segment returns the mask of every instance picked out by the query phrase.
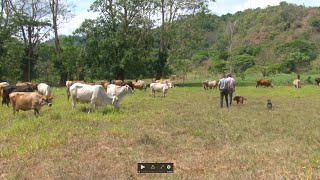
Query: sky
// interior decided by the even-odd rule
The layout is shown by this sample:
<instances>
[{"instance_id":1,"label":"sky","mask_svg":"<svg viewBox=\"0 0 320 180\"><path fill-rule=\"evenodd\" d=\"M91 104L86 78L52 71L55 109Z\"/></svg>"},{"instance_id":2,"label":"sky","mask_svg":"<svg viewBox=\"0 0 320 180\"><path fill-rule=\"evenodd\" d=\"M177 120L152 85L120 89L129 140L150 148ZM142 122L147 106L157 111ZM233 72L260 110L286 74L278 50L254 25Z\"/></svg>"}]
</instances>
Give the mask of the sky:
<instances>
[{"instance_id":1,"label":"sky","mask_svg":"<svg viewBox=\"0 0 320 180\"><path fill-rule=\"evenodd\" d=\"M212 2L209 4L209 8L214 14L221 15L229 13L233 14L238 11L242 11L249 8L254 9L259 7L261 8L265 8L268 6L272 6L279 5L283 0L216 0L216 2ZM74 30L78 28L85 19L95 19L98 15L97 13L89 12L90 5L95 1L93 0L67 0L75 5L74 14L76 15L68 22L60 25L59 32L60 35L71 35ZM320 6L320 0L286 0L286 2L295 4L299 5L312 6Z\"/></svg>"}]
</instances>

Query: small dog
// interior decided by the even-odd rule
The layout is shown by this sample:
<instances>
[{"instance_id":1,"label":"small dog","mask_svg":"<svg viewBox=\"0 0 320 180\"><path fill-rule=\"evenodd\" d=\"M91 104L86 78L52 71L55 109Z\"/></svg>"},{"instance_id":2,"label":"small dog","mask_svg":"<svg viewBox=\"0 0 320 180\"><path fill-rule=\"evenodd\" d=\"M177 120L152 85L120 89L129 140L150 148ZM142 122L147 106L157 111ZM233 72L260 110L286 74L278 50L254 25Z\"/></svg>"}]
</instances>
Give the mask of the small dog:
<instances>
[{"instance_id":1,"label":"small dog","mask_svg":"<svg viewBox=\"0 0 320 180\"><path fill-rule=\"evenodd\" d=\"M236 96L232 99L237 102L238 105L240 101L241 104L243 104L244 100L248 100L242 96Z\"/></svg>"},{"instance_id":2,"label":"small dog","mask_svg":"<svg viewBox=\"0 0 320 180\"><path fill-rule=\"evenodd\" d=\"M267 102L267 107L270 111L273 107L271 100L272 99L268 99Z\"/></svg>"}]
</instances>

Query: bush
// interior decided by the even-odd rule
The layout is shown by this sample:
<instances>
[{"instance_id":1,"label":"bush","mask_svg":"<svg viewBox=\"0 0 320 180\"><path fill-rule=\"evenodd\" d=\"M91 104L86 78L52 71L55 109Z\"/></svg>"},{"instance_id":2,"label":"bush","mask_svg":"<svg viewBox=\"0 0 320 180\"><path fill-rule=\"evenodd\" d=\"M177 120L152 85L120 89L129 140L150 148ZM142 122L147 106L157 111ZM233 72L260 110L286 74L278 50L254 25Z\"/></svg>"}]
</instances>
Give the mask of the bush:
<instances>
[{"instance_id":1,"label":"bush","mask_svg":"<svg viewBox=\"0 0 320 180\"><path fill-rule=\"evenodd\" d=\"M224 73L224 72L226 69L227 62L223 60L215 60L217 61L213 61L213 62L209 67L209 71L213 73Z\"/></svg>"},{"instance_id":2,"label":"bush","mask_svg":"<svg viewBox=\"0 0 320 180\"><path fill-rule=\"evenodd\" d=\"M253 67L255 65L254 60L255 62L255 57L250 55L245 54L243 55L239 55L235 56L233 61L232 62L232 66L233 66L236 73L241 73L245 71L249 68Z\"/></svg>"}]
</instances>

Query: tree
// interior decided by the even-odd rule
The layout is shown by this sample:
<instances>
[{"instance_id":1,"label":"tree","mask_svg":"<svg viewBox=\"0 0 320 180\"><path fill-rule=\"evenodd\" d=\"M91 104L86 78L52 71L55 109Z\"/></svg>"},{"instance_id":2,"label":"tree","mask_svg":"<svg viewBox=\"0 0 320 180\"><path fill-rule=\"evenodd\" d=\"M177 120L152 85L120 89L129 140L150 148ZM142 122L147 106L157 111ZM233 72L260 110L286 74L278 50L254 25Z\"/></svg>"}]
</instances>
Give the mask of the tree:
<instances>
[{"instance_id":1,"label":"tree","mask_svg":"<svg viewBox=\"0 0 320 180\"><path fill-rule=\"evenodd\" d=\"M56 58L57 58L56 62L58 61L62 61L61 54L63 52L61 47L58 32L58 28L59 24L64 22L68 20L69 18L73 17L73 14L71 14L71 9L73 8L73 4L63 3L63 1L57 0L49 0L50 9L52 17L52 28L54 33L55 47ZM60 78L60 85L64 85L65 82L68 78L67 74L64 69L57 69L59 70Z\"/></svg>"},{"instance_id":2,"label":"tree","mask_svg":"<svg viewBox=\"0 0 320 180\"><path fill-rule=\"evenodd\" d=\"M36 58L34 51L35 46L41 42L41 41L49 36L49 28L50 24L47 17L49 13L48 9L48 4L43 0L31 0L33 1L25 0L14 1L12 0L8 0L9 4L14 16L14 20L19 28L19 32L15 35L23 41L25 48L25 54L27 58L22 60L24 74L22 78L26 81L31 81L31 72L35 63Z\"/></svg>"},{"instance_id":3,"label":"tree","mask_svg":"<svg viewBox=\"0 0 320 180\"><path fill-rule=\"evenodd\" d=\"M129 1L125 0L115 1L109 0L105 1L101 0L95 0L90 9L101 14L96 20L86 20L77 31L78 34L85 36L86 40L85 47L85 54L91 70L95 77L110 79L125 79L126 76L136 77L145 73L140 71L145 68L145 61L149 58L149 54L151 50L152 40L151 28L153 28L153 24L150 18L153 9L151 1L145 0Z\"/></svg>"},{"instance_id":4,"label":"tree","mask_svg":"<svg viewBox=\"0 0 320 180\"><path fill-rule=\"evenodd\" d=\"M207 4L210 0L188 0L190 1L173 0L169 1L165 0L156 0L155 2L159 12L161 18L160 35L159 54L157 62L158 67L156 70L155 78L158 79L165 76L164 71L166 68L168 55L168 51L170 48L171 42L170 42L172 30L172 25L174 21L178 18L183 15L192 14L196 14L197 12L206 11L207 9Z\"/></svg>"}]
</instances>

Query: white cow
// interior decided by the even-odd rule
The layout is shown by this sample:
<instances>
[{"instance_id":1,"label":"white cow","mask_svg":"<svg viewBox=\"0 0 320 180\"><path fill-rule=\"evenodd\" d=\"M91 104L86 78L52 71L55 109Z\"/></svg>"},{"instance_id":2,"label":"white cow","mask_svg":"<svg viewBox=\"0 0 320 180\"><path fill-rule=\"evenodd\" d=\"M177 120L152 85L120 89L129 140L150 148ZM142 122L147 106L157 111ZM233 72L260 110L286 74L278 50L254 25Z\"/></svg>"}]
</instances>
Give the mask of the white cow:
<instances>
[{"instance_id":1,"label":"white cow","mask_svg":"<svg viewBox=\"0 0 320 180\"><path fill-rule=\"evenodd\" d=\"M3 90L6 86L9 86L9 83L5 82L0 82L0 96L2 96Z\"/></svg>"},{"instance_id":2,"label":"white cow","mask_svg":"<svg viewBox=\"0 0 320 180\"><path fill-rule=\"evenodd\" d=\"M44 83L40 83L37 87L38 91L38 93L44 96L49 97L51 96L51 90L50 86Z\"/></svg>"},{"instance_id":3,"label":"white cow","mask_svg":"<svg viewBox=\"0 0 320 180\"><path fill-rule=\"evenodd\" d=\"M158 92L162 92L162 95L164 98L169 88L172 88L172 84L170 83L163 84L161 83L151 83L150 86L151 90L151 94L154 98L155 97L155 93L156 91Z\"/></svg>"},{"instance_id":4,"label":"white cow","mask_svg":"<svg viewBox=\"0 0 320 180\"><path fill-rule=\"evenodd\" d=\"M205 90L210 89L208 88L213 89L217 88L218 84L219 83L215 80L211 81L209 80L205 80L207 81L203 81L202 84Z\"/></svg>"},{"instance_id":5,"label":"white cow","mask_svg":"<svg viewBox=\"0 0 320 180\"><path fill-rule=\"evenodd\" d=\"M107 94L111 96L116 96L118 99L118 101L121 101L122 98L128 94L132 94L134 92L130 86L128 85L123 86L119 86L114 84L110 84L109 86L108 84L107 90Z\"/></svg>"},{"instance_id":6,"label":"white cow","mask_svg":"<svg viewBox=\"0 0 320 180\"><path fill-rule=\"evenodd\" d=\"M301 81L299 79L295 79L293 82L293 86L295 86L297 88L301 88L302 84L301 86Z\"/></svg>"},{"instance_id":7,"label":"white cow","mask_svg":"<svg viewBox=\"0 0 320 180\"><path fill-rule=\"evenodd\" d=\"M9 86L9 83L5 82L0 82L0 87L4 87Z\"/></svg>"},{"instance_id":8,"label":"white cow","mask_svg":"<svg viewBox=\"0 0 320 180\"><path fill-rule=\"evenodd\" d=\"M99 106L112 105L116 108L120 108L117 96L113 96L106 93L105 89L100 85L89 85L78 83L74 83L74 84L70 86L69 90L72 100L72 108L75 109L76 103L76 101L85 102L90 102L90 108L89 112L94 110L94 106Z\"/></svg>"}]
</instances>

